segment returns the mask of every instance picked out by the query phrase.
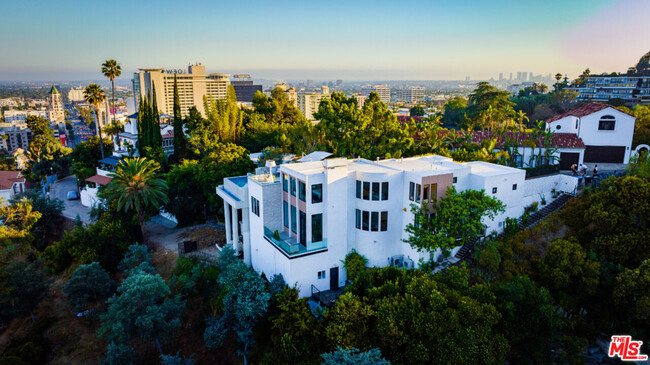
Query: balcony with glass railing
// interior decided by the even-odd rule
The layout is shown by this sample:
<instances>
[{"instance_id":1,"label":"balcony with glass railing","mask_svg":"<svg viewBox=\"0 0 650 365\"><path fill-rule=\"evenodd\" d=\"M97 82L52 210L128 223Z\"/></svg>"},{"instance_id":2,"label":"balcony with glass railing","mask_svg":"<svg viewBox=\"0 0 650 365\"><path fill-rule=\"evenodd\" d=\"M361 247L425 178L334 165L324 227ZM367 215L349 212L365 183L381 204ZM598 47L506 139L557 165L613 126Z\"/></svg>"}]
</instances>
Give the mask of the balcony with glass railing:
<instances>
[{"instance_id":1,"label":"balcony with glass railing","mask_svg":"<svg viewBox=\"0 0 650 365\"><path fill-rule=\"evenodd\" d=\"M327 241L326 239L316 242L309 242L305 245L301 244L289 234L285 232L273 231L267 227L264 227L264 236L268 241L289 256L298 256L309 253L321 251L325 251L327 248Z\"/></svg>"}]
</instances>

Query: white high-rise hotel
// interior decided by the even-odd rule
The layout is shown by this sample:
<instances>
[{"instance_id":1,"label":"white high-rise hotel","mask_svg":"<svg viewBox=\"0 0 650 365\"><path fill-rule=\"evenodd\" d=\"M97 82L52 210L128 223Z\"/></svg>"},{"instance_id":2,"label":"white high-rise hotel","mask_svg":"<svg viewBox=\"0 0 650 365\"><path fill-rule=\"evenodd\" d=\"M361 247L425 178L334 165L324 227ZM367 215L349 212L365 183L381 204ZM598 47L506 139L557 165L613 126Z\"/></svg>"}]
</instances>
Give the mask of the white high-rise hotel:
<instances>
[{"instance_id":1,"label":"white high-rise hotel","mask_svg":"<svg viewBox=\"0 0 650 365\"><path fill-rule=\"evenodd\" d=\"M208 96L217 99L225 99L227 95L227 89L230 82L229 75L218 73L206 73L206 67L200 64L188 65L188 71L178 70L166 70L161 68L143 69L134 73L133 83L134 97L136 108L145 97L155 94L159 113L173 115L173 95L174 78L176 77L182 116L184 117L188 114L191 107L196 107L201 114L205 116L203 97Z\"/></svg>"},{"instance_id":2,"label":"white high-rise hotel","mask_svg":"<svg viewBox=\"0 0 650 365\"><path fill-rule=\"evenodd\" d=\"M525 170L482 162L455 163L449 157L433 156L378 161L338 158L280 165L262 173L224 179L224 185L217 187L217 194L225 201L226 239L244 256L244 262L268 276L281 273L289 285L298 284L301 296L310 296L312 285L320 291L343 286L347 277L341 262L352 249L367 257L371 266L387 266L396 261L405 262L406 266L417 265L420 259L430 260L429 253L418 252L401 240L407 237L404 227L414 219L410 205L442 197L450 185L461 191L467 189L482 190L506 204L506 211L492 221L485 221L487 232L500 229L506 217L520 217L525 205L541 199L540 191L546 192L549 200L551 188L560 191L574 191L577 178L557 174L548 179L525 180Z\"/></svg>"}]
</instances>

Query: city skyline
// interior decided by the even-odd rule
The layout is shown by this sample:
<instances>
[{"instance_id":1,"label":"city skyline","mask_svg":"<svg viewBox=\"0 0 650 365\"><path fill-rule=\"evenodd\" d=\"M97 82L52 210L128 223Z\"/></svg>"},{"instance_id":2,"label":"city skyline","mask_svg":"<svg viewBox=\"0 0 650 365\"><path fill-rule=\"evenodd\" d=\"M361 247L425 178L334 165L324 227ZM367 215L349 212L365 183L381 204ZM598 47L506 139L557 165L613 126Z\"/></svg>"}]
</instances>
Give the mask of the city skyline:
<instances>
[{"instance_id":1,"label":"city skyline","mask_svg":"<svg viewBox=\"0 0 650 365\"><path fill-rule=\"evenodd\" d=\"M261 79L436 80L487 79L522 71L545 75L559 72L574 77L588 67L595 73L624 71L635 63L649 49L650 29L643 27L643 14L650 12L650 2L635 0L599 0L564 3L559 1L510 3L506 1L447 3L416 1L374 4L364 1L349 4L335 1L324 4L305 3L290 1L272 5L255 1L248 4L197 2L180 7L169 1L132 3L116 1L113 13L102 14L69 1L35 4L13 2L0 5L3 14L11 14L1 26L0 38L8 51L0 54L0 81L100 79L99 65L106 59L114 58L123 66L123 79L141 67L185 68L189 62L202 62L210 72L247 73Z\"/></svg>"}]
</instances>

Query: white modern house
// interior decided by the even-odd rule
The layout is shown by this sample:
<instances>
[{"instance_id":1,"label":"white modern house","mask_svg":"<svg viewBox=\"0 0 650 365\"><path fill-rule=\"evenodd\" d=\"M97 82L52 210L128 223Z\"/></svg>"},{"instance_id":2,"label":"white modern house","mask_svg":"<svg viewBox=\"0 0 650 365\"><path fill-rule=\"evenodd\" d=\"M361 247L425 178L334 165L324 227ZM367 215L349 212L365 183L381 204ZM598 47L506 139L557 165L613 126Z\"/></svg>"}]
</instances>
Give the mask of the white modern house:
<instances>
[{"instance_id":1,"label":"white modern house","mask_svg":"<svg viewBox=\"0 0 650 365\"><path fill-rule=\"evenodd\" d=\"M573 192L577 184L577 178L561 175L526 180L524 170L482 162L455 163L450 158L432 155L421 157L375 161L356 159L335 158L287 164L276 167L272 163L266 168L259 168L256 174L228 178L215 190L225 203L226 241L232 244L246 263L268 276L281 273L289 285L298 284L300 296L309 296L313 287L319 290L337 289L346 282L342 261L350 251L355 250L366 257L372 266L399 265L405 267L415 267L421 258L428 261L431 256L426 252L419 252L401 240L407 237L404 227L415 219L410 206L444 196L448 187L453 186L459 191L469 189L482 190L502 201L507 210L493 220L486 220L487 232L500 231L506 217L521 217L525 206L551 196L551 190ZM433 259L437 259L441 252L436 252Z\"/></svg>"},{"instance_id":2,"label":"white modern house","mask_svg":"<svg viewBox=\"0 0 650 365\"><path fill-rule=\"evenodd\" d=\"M583 141L585 146L583 155L578 152L564 152L560 157L566 164L591 163L620 163L625 164L629 163L630 154L632 150L632 143L636 118L629 114L609 105L597 103L590 103L581 107L556 116L547 120L546 125L547 130L552 131L556 134L573 134Z\"/></svg>"}]
</instances>

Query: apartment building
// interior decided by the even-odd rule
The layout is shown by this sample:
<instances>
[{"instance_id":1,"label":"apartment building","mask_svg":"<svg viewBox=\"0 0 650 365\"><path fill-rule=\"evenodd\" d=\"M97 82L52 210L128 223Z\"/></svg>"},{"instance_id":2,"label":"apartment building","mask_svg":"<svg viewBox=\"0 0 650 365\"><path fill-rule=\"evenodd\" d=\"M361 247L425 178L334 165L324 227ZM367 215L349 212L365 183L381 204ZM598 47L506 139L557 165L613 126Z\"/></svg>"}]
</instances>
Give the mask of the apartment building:
<instances>
[{"instance_id":1,"label":"apartment building","mask_svg":"<svg viewBox=\"0 0 650 365\"><path fill-rule=\"evenodd\" d=\"M329 99L330 95L328 86L321 86L321 93L313 92L303 92L297 94L297 105L302 114L304 115L307 120L311 121L315 120L314 119L313 115L317 113L321 100L325 99Z\"/></svg>"},{"instance_id":2,"label":"apartment building","mask_svg":"<svg viewBox=\"0 0 650 365\"><path fill-rule=\"evenodd\" d=\"M5 110L4 115L5 123L25 123L27 116L35 116L50 120L50 112L47 110Z\"/></svg>"},{"instance_id":3,"label":"apartment building","mask_svg":"<svg viewBox=\"0 0 650 365\"><path fill-rule=\"evenodd\" d=\"M424 100L424 92L425 88L417 86L412 86L404 88L395 90L394 97L394 101L401 102L409 104L418 104Z\"/></svg>"},{"instance_id":4,"label":"apartment building","mask_svg":"<svg viewBox=\"0 0 650 365\"><path fill-rule=\"evenodd\" d=\"M336 289L346 282L346 274L341 264L348 252L355 250L367 258L370 266L385 266L399 264L406 267L416 267L420 259L427 261L431 258L428 252L419 252L401 240L407 238L404 227L415 219L410 206L444 197L448 187L454 186L459 191L468 189L483 190L490 196L496 197L506 205L506 211L492 220L485 220L486 232L499 231L507 217L520 217L525 205L540 199L539 191L552 189L572 191L578 182L576 178L564 175L555 175L555 182L536 179L532 182L526 181L524 170L482 162L455 163L449 158L432 155L412 158L375 161L360 159L333 158L258 169L258 173L224 179L224 184L217 187L217 194L225 201L226 239L254 269L267 275L281 274L290 285L297 284L301 296L310 296L312 287L319 290ZM433 256L434 261L442 254L439 250Z\"/></svg>"},{"instance_id":5,"label":"apartment building","mask_svg":"<svg viewBox=\"0 0 650 365\"><path fill-rule=\"evenodd\" d=\"M612 99L623 99L627 104L646 103L650 103L650 76L636 76L620 75L618 76L602 75L600 76L593 76L586 78L585 84L579 85L572 85L571 88L579 93L578 100L607 102Z\"/></svg>"},{"instance_id":6,"label":"apartment building","mask_svg":"<svg viewBox=\"0 0 650 365\"><path fill-rule=\"evenodd\" d=\"M173 115L173 94L174 78L176 76L181 109L181 113L184 118L192 107L196 107L201 114L205 116L203 97L208 96L218 99L225 99L227 95L227 89L230 82L229 75L218 73L206 73L205 66L198 64L188 66L187 72L180 70L169 70L160 68L142 69L134 74L133 82L134 100L136 107L146 97L155 93L158 109L161 113Z\"/></svg>"},{"instance_id":7,"label":"apartment building","mask_svg":"<svg viewBox=\"0 0 650 365\"><path fill-rule=\"evenodd\" d=\"M76 89L77 88L72 88L68 93L68 99L72 102L83 102L85 101L84 94L84 88L83 87Z\"/></svg>"},{"instance_id":8,"label":"apartment building","mask_svg":"<svg viewBox=\"0 0 650 365\"><path fill-rule=\"evenodd\" d=\"M5 147L7 151L14 151L19 148L27 150L32 139L32 135L31 131L26 124L22 123L11 124L9 123L0 123L0 137L7 136L4 140Z\"/></svg>"},{"instance_id":9,"label":"apartment building","mask_svg":"<svg viewBox=\"0 0 650 365\"><path fill-rule=\"evenodd\" d=\"M390 86L382 85L371 85L373 86L369 86L363 87L362 92L365 96L369 96L372 92L374 92L378 94L381 101L387 104L391 101L391 91Z\"/></svg>"}]
</instances>

